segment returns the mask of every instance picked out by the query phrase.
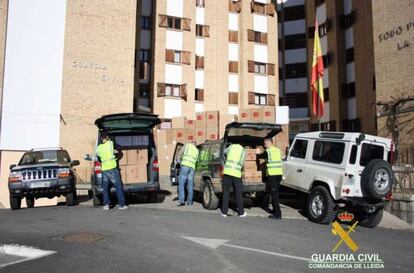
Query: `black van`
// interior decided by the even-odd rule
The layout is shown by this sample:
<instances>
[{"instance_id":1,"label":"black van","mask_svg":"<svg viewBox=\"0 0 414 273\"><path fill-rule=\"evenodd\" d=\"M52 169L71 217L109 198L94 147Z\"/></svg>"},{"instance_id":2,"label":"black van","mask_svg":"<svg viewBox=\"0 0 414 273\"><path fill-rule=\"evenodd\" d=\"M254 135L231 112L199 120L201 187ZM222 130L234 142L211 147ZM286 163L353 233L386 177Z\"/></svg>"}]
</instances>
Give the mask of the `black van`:
<instances>
[{"instance_id":1,"label":"black van","mask_svg":"<svg viewBox=\"0 0 414 273\"><path fill-rule=\"evenodd\" d=\"M202 194L202 201L204 208L212 210L218 207L220 197L222 192L221 183L224 167L225 159L224 150L229 144L236 143L245 146L253 147L262 146L265 138L272 138L282 131L282 127L278 124L262 123L242 123L235 122L227 124L223 140L207 141L197 146L201 155L203 152L209 154L205 161L199 159L197 162L194 179L194 192ZM179 161L179 153L184 144L178 143L176 147L171 165L171 169L170 180L172 185L178 185ZM243 180L243 193L261 193L265 191L265 183L253 183Z\"/></svg>"},{"instance_id":2,"label":"black van","mask_svg":"<svg viewBox=\"0 0 414 273\"><path fill-rule=\"evenodd\" d=\"M101 143L100 136L102 132L106 132L114 142L116 149L122 151L119 156L126 156L124 152L131 149L147 149L148 153L148 163L146 167L148 182L130 183L124 184L124 190L125 194L147 194L149 202L156 202L158 197L158 192L160 188L159 181L159 168L155 142L153 134L153 128L161 122L157 115L144 113L121 113L102 116L94 122L98 128L97 145ZM85 160L94 161L94 167L92 181L93 205L98 206L102 204L102 181L101 164L98 160L96 155L92 156L86 153ZM114 188L111 189L114 193Z\"/></svg>"}]
</instances>

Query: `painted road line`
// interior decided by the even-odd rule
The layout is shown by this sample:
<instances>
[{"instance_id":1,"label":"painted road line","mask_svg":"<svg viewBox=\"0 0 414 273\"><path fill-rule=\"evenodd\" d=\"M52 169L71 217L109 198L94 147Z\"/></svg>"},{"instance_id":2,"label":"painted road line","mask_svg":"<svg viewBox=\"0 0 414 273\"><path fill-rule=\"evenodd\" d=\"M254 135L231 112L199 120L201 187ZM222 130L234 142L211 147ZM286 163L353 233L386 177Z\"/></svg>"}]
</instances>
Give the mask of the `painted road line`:
<instances>
[{"instance_id":1,"label":"painted road line","mask_svg":"<svg viewBox=\"0 0 414 273\"><path fill-rule=\"evenodd\" d=\"M196 237L187 236L183 236L181 237L191 241L202 245L208 247L212 249L216 249L222 246L249 251L263 254L276 256L291 259L299 260L308 262L311 260L308 258L282 253L274 252L258 249L241 246L226 243L230 240L217 239L213 239Z\"/></svg>"},{"instance_id":2,"label":"painted road line","mask_svg":"<svg viewBox=\"0 0 414 273\"><path fill-rule=\"evenodd\" d=\"M0 268L32 260L37 259L51 255L57 253L56 251L44 250L28 246L13 244L5 244L0 246L0 257L7 257L4 263L0 263Z\"/></svg>"}]
</instances>

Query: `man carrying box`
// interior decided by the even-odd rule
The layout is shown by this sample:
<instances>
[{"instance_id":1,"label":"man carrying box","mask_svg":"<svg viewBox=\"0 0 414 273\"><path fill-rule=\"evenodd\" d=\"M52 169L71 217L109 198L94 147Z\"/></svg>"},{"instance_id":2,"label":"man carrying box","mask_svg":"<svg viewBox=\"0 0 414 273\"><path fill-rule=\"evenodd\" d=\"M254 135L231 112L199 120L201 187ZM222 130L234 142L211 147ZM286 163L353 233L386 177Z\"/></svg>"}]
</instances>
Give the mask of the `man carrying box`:
<instances>
[{"instance_id":1,"label":"man carrying box","mask_svg":"<svg viewBox=\"0 0 414 273\"><path fill-rule=\"evenodd\" d=\"M279 148L275 147L271 138L269 138L264 140L264 144L266 151L260 154L258 151L259 158L266 158L266 160L267 190L268 191L263 204L267 210L267 208L269 201L269 194L272 198L272 203L273 213L268 218L275 219L281 219L281 212L279 202L279 188L283 173L282 164L282 154Z\"/></svg>"},{"instance_id":2,"label":"man carrying box","mask_svg":"<svg viewBox=\"0 0 414 273\"><path fill-rule=\"evenodd\" d=\"M193 205L193 191L194 175L196 163L199 155L199 152L195 145L195 141L185 144L182 150L183 152L181 156L181 166L179 176L179 199L178 206L185 206L185 192L184 187L187 182L187 189L188 193L187 200L187 205Z\"/></svg>"},{"instance_id":3,"label":"man carrying box","mask_svg":"<svg viewBox=\"0 0 414 273\"><path fill-rule=\"evenodd\" d=\"M224 176L222 181L223 197L221 212L222 217L227 217L229 202L229 197L231 188L233 187L237 205L237 210L239 217L246 217L247 215L244 209L242 187L242 171L244 164L246 153L245 149L239 144L231 144L226 151L227 155L225 164L223 172Z\"/></svg>"}]
</instances>

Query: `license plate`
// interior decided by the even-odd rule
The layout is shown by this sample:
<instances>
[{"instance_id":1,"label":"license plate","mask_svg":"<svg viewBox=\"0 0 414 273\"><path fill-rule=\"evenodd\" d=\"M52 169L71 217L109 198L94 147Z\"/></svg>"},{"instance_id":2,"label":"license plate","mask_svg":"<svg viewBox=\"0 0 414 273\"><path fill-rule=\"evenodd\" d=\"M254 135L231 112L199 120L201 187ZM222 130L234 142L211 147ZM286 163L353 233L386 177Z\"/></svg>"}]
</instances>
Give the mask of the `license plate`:
<instances>
[{"instance_id":1,"label":"license plate","mask_svg":"<svg viewBox=\"0 0 414 273\"><path fill-rule=\"evenodd\" d=\"M30 183L29 187L32 188L39 188L50 187L50 182L33 182L31 183Z\"/></svg>"}]
</instances>

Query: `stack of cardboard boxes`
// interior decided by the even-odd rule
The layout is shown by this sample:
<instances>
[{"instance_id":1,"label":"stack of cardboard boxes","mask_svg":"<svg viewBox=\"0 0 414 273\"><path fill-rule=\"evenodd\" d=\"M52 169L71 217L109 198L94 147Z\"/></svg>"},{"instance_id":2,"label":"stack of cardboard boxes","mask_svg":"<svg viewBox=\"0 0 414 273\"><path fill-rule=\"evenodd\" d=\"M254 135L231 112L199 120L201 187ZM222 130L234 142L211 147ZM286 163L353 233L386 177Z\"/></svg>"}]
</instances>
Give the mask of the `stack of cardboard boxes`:
<instances>
[{"instance_id":1,"label":"stack of cardboard boxes","mask_svg":"<svg viewBox=\"0 0 414 273\"><path fill-rule=\"evenodd\" d=\"M260 153L261 152L261 148L253 149L255 148L246 148L246 155L244 165L244 170L243 175L244 181L251 183L261 183L262 181L262 168L263 160L257 160L257 150L260 149Z\"/></svg>"},{"instance_id":2,"label":"stack of cardboard boxes","mask_svg":"<svg viewBox=\"0 0 414 273\"><path fill-rule=\"evenodd\" d=\"M148 181L147 177L148 161L148 149L131 149L129 150L122 150L122 156L119 160L119 165L121 174L121 178L124 184L137 183L143 183Z\"/></svg>"},{"instance_id":3,"label":"stack of cardboard boxes","mask_svg":"<svg viewBox=\"0 0 414 273\"><path fill-rule=\"evenodd\" d=\"M239 121L242 122L252 122L275 123L276 121L275 111L275 107L259 107L261 108L257 108L241 109L239 112Z\"/></svg>"}]
</instances>

